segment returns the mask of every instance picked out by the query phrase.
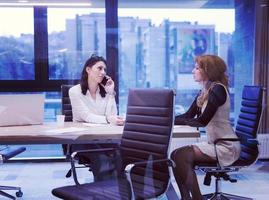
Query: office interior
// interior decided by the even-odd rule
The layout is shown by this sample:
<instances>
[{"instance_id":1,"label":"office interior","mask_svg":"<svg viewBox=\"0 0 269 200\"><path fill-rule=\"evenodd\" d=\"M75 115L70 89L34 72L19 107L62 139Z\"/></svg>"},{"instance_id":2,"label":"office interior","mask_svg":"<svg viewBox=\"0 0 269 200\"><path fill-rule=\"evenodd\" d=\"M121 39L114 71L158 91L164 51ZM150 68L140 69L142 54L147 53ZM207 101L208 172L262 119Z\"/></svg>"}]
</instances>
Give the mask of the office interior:
<instances>
[{"instance_id":1,"label":"office interior","mask_svg":"<svg viewBox=\"0 0 269 200\"><path fill-rule=\"evenodd\" d=\"M235 125L240 108L241 96L244 85L259 85L265 88L264 97L264 108L258 134L260 152L259 159L267 168L269 157L269 129L268 94L269 76L268 67L269 59L268 48L269 42L268 38L269 32L268 24L269 0L153 0L47 0L43 1L35 0L22 1L18 0L0 0L0 94L40 93L45 95L45 103L44 122L56 122L56 115L61 114L61 85L73 85L78 83L81 70L86 59L93 53L105 57L107 61L107 74L112 77L115 82L116 100L118 107L119 115L125 116L129 88L170 88L176 90L175 105L175 113L184 113L201 87L191 79L195 56L206 54L214 54L223 58L228 65L229 89L231 97L231 123ZM63 154L62 144L37 145L27 144L27 150L10 161L11 163L24 164L44 162L68 162ZM182 138L172 140L171 149L197 142L198 139ZM206 138L205 132L201 128L199 141Z\"/></svg>"}]
</instances>

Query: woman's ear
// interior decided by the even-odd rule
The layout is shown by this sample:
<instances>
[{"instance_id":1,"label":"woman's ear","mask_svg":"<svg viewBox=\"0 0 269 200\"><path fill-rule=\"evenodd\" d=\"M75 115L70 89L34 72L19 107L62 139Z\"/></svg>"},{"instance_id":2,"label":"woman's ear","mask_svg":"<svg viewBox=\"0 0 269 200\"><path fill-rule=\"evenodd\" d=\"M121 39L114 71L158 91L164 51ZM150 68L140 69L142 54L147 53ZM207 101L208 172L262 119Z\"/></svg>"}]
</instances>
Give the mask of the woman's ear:
<instances>
[{"instance_id":1,"label":"woman's ear","mask_svg":"<svg viewBox=\"0 0 269 200\"><path fill-rule=\"evenodd\" d=\"M86 67L86 72L89 73L90 73L91 69L90 67Z\"/></svg>"}]
</instances>

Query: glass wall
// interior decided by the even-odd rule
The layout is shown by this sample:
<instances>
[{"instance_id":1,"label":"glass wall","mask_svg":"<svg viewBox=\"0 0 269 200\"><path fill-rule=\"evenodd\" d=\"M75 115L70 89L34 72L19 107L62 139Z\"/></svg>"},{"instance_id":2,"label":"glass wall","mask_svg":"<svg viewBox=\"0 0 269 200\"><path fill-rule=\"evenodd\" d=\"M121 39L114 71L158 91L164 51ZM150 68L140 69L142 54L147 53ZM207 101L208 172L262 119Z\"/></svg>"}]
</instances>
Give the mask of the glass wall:
<instances>
[{"instance_id":1,"label":"glass wall","mask_svg":"<svg viewBox=\"0 0 269 200\"><path fill-rule=\"evenodd\" d=\"M233 1L214 1L214 3L198 3L194 0L187 5L183 3L172 1L148 1L142 2L118 0L118 30L105 27L111 20L106 18L106 10L110 8L110 4L90 8L66 7L0 7L0 76L1 92L46 92L45 114L44 121L54 121L56 114L60 112L61 103L60 96L60 84L74 84L79 79L82 67L87 57L93 53L106 57L107 48L114 48L114 44L106 43L108 33L118 35L117 50L119 63L116 78L118 87L119 109L120 114L125 114L128 89L133 87L148 88L174 88L176 92L176 112L181 113L185 111L191 103L200 87L193 81L191 72L193 68L195 56L205 54L215 54L220 56L227 62L230 81L230 87L232 111L232 119L236 114L236 109L241 97L241 89L243 84L251 84L253 68L252 67L254 26L250 22L254 20L254 4L249 5L245 0ZM30 155L41 156L49 152L54 157L62 154L60 145L39 146L31 149ZM247 13L243 8L247 3ZM116 59L111 56L106 59Z\"/></svg>"},{"instance_id":2,"label":"glass wall","mask_svg":"<svg viewBox=\"0 0 269 200\"><path fill-rule=\"evenodd\" d=\"M49 59L49 80L66 79L80 79L81 71L85 61L92 53L96 53L99 55L105 56L105 9L95 9L63 8L48 8L48 37Z\"/></svg>"},{"instance_id":3,"label":"glass wall","mask_svg":"<svg viewBox=\"0 0 269 200\"><path fill-rule=\"evenodd\" d=\"M47 11L48 47L48 72L49 80L67 80L67 84L73 84L73 80L80 79L81 73L85 60L93 53L104 56L105 57L105 8L52 8L48 7ZM56 114L61 113L61 101L59 92L46 92L47 101L45 111L45 121L54 121Z\"/></svg>"},{"instance_id":4,"label":"glass wall","mask_svg":"<svg viewBox=\"0 0 269 200\"><path fill-rule=\"evenodd\" d=\"M33 9L29 8L16 8L6 7L4 8L0 7L0 65L0 80L31 80L35 79L34 58L34 41L33 34L34 30L33 21ZM16 13L16 17L14 17L14 13Z\"/></svg>"},{"instance_id":5,"label":"glass wall","mask_svg":"<svg viewBox=\"0 0 269 200\"><path fill-rule=\"evenodd\" d=\"M195 56L206 54L215 54L221 56L229 66L230 82L231 91L233 91L234 66L229 64L231 59L229 53L231 49L232 36L235 29L235 8L223 9L201 9L197 8L193 9L169 8L169 2L166 3L167 7L156 8L156 4L152 4L152 8L136 8L119 8L119 38L120 82L119 82L121 98L120 99L120 110L124 112L128 90L131 87L164 87L173 88L177 91L176 100L176 109L178 113L184 112L192 102L200 87L198 84L193 81L191 72L194 66L194 60Z\"/></svg>"}]
</instances>

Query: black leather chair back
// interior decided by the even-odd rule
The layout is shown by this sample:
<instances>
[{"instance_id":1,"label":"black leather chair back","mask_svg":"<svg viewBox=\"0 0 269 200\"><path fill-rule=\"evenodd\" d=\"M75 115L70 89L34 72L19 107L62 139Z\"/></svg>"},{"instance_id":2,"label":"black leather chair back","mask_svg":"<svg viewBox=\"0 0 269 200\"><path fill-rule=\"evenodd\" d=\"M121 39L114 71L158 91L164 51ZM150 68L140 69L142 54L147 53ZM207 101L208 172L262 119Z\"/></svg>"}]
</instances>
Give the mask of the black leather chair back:
<instances>
[{"instance_id":1,"label":"black leather chair back","mask_svg":"<svg viewBox=\"0 0 269 200\"><path fill-rule=\"evenodd\" d=\"M61 87L62 109L62 114L65 115L65 121L68 122L72 121L73 119L72 112L72 108L69 96L69 89L74 85L62 85Z\"/></svg>"},{"instance_id":2,"label":"black leather chair back","mask_svg":"<svg viewBox=\"0 0 269 200\"><path fill-rule=\"evenodd\" d=\"M125 125L120 146L121 150L123 166L124 167L130 163L142 161L152 161L158 159L168 159L168 149L170 142L174 120L174 94L173 90L159 89L131 89L129 92ZM155 166L137 167L132 173L132 179L137 187L134 186L134 191L138 199L142 199L146 198L138 195L145 195L147 187L143 186L140 189L138 185L149 185L148 189L164 188L158 192L163 193L166 188L165 186L169 181L169 176L168 167L164 165ZM150 183L144 183L147 178Z\"/></svg>"},{"instance_id":3,"label":"black leather chair back","mask_svg":"<svg viewBox=\"0 0 269 200\"><path fill-rule=\"evenodd\" d=\"M170 179L168 167L170 163L168 157L168 149L170 142L174 120L174 94L173 90L165 89L131 89L129 92L126 119L120 145L119 152L109 149L101 158L108 157L107 161L114 161L101 164L97 169L101 173L112 173L116 172L114 176L108 179L98 181L91 183L87 183L79 185L67 186L53 189L52 194L63 199L69 200L82 199L80 200L97 199L125 200L134 199L152 199L161 195L166 191ZM129 173L122 173L125 168ZM93 165L91 170L95 170ZM129 183L129 177L132 180Z\"/></svg>"},{"instance_id":4,"label":"black leather chair back","mask_svg":"<svg viewBox=\"0 0 269 200\"><path fill-rule=\"evenodd\" d=\"M235 131L237 135L241 139L241 152L239 160L234 164L239 165L248 165L252 163L257 159L258 155L258 146L257 142L252 142L254 143L248 142L252 139L256 139L257 133L262 111L263 89L259 86L244 86L242 95L241 108L239 116L237 121L237 125Z\"/></svg>"}]
</instances>

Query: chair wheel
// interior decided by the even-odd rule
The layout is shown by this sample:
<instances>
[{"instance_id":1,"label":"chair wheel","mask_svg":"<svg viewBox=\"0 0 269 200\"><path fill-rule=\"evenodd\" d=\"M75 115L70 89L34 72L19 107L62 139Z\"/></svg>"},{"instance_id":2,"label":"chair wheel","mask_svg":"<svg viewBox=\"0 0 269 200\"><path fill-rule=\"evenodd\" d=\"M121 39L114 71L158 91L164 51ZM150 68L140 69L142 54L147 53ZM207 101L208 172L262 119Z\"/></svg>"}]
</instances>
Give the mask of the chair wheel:
<instances>
[{"instance_id":1,"label":"chair wheel","mask_svg":"<svg viewBox=\"0 0 269 200\"><path fill-rule=\"evenodd\" d=\"M20 189L17 193L16 191L16 196L18 197L22 197L23 195L23 193Z\"/></svg>"}]
</instances>

